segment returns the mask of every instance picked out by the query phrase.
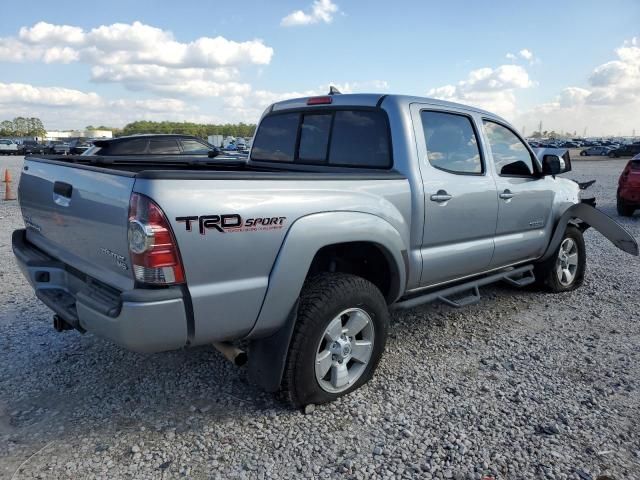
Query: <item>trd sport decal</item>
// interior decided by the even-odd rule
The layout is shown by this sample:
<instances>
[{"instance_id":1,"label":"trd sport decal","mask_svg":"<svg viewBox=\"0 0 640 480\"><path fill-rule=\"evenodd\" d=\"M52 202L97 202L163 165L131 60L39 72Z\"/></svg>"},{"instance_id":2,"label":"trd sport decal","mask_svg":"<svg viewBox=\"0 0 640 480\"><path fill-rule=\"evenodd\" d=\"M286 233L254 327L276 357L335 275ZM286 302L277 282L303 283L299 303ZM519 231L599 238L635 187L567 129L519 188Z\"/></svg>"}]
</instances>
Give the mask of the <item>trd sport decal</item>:
<instances>
[{"instance_id":1,"label":"trd sport decal","mask_svg":"<svg viewBox=\"0 0 640 480\"><path fill-rule=\"evenodd\" d=\"M223 215L214 215L194 216L176 217L176 222L185 223L186 231L192 231L195 222L197 223L200 234L205 235L207 230L215 230L221 233L274 230L283 228L286 217L268 217L250 218L243 221L242 217L238 214L225 214Z\"/></svg>"}]
</instances>

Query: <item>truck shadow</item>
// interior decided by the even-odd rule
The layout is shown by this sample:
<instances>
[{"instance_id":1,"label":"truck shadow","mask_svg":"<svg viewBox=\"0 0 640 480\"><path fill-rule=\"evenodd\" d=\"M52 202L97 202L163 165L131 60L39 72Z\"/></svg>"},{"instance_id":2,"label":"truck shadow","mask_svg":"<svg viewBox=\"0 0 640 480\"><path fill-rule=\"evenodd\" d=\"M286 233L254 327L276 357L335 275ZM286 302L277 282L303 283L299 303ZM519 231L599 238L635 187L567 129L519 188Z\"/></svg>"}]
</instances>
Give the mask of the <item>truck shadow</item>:
<instances>
[{"instance_id":1,"label":"truck shadow","mask_svg":"<svg viewBox=\"0 0 640 480\"><path fill-rule=\"evenodd\" d=\"M199 347L187 350L148 355L129 352L97 337L71 332L57 334L52 330L47 315L42 314L39 321L31 322L21 345L9 345L0 356L5 365L1 380L0 408L4 403L5 419L0 436L5 433L11 441L22 442L21 438L34 437L46 440L68 435L82 434L95 430L114 432L122 430L142 430L155 431L169 436L199 429L206 425L248 421L258 418L300 414L274 395L264 392L249 381L246 368L235 367L212 347ZM413 336L417 344L435 334L453 344L461 340L461 330L451 329L451 322L463 323L462 337L474 329L473 318L498 297L508 296L511 292L521 298L537 294L507 287L496 286L484 288L481 303L459 311L436 303L393 314L387 353L380 367L391 371L384 383L376 378L361 392L363 396L376 396L382 391L395 387L387 384L390 378L401 385L404 366L394 355L393 351L404 347L399 339ZM492 330L500 329L500 320L484 326ZM6 321L0 324L0 335L8 335ZM16 323L26 325L15 310ZM352 395L340 401L348 404L354 401ZM429 387L436 389L445 387L434 385Z\"/></svg>"}]
</instances>

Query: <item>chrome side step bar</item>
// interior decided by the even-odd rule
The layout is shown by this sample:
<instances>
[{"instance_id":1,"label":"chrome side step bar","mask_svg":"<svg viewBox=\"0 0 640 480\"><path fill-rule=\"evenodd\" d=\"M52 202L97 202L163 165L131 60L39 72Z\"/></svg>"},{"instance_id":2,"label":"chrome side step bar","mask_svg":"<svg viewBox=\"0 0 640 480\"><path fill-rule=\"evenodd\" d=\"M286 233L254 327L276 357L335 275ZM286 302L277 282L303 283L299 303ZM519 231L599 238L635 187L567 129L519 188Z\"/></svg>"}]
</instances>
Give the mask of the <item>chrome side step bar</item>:
<instances>
[{"instance_id":1,"label":"chrome side step bar","mask_svg":"<svg viewBox=\"0 0 640 480\"><path fill-rule=\"evenodd\" d=\"M429 292L419 296L399 301L390 307L394 309L410 309L422 304L439 301L456 308L460 308L477 302L481 299L479 287L498 282L503 281L517 287L522 287L530 284L534 282L535 278L533 270L533 264L521 267L508 269L485 277L481 277L461 284L450 287ZM454 297L467 292L470 294L461 298L454 299Z\"/></svg>"}]
</instances>

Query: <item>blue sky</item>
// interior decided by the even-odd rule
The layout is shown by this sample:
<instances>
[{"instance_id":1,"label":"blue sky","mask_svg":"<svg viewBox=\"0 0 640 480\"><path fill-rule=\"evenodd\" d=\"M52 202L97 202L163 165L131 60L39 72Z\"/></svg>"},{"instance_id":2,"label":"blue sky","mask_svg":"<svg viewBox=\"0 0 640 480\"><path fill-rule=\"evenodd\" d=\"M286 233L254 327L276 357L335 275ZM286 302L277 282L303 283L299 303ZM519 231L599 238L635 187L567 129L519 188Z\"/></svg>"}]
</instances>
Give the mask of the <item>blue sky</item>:
<instances>
[{"instance_id":1,"label":"blue sky","mask_svg":"<svg viewBox=\"0 0 640 480\"><path fill-rule=\"evenodd\" d=\"M71 128L100 123L116 126L141 118L222 122L255 121L267 103L291 95L320 93L332 82L349 91L376 91L435 96L492 109L530 132L540 119L546 128L583 131L586 126L589 134L630 134L634 127L640 133L639 109L640 105L640 4L637 0L537 2L411 1L398 2L333 0L204 2L200 1L115 1L87 9L86 2L31 2L20 7L20 13L0 25L0 119L20 114L39 115L49 128ZM220 37L217 42L200 41ZM102 27L96 36L90 33Z\"/></svg>"}]
</instances>

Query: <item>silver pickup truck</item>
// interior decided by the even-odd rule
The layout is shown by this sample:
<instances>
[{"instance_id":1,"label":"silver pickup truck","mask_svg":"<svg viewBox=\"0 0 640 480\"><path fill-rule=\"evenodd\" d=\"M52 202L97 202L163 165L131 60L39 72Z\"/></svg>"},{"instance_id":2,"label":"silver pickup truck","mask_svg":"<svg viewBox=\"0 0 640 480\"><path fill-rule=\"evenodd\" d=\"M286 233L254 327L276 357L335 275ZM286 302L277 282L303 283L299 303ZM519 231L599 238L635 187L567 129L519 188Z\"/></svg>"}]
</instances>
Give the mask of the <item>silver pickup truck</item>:
<instances>
[{"instance_id":1,"label":"silver pickup truck","mask_svg":"<svg viewBox=\"0 0 640 480\"><path fill-rule=\"evenodd\" d=\"M470 107L425 98L371 94L338 94L277 102L269 107L261 118L248 160L232 163L207 158L135 156L109 157L91 156L27 157L19 183L19 198L26 228L13 233L13 248L19 264L40 299L55 312L54 325L58 330L73 328L94 333L135 351L154 352L210 344L247 346L250 378L269 391L282 390L294 405L328 402L359 387L371 378L385 348L390 308L408 308L435 300L458 308L479 300L481 286L502 280L517 287L536 283L554 293L580 287L586 270L583 231L591 225L628 253L639 254L634 237L580 198L578 183L556 176L571 169L567 152L542 152L538 156L508 123L493 114Z\"/></svg>"}]
</instances>

